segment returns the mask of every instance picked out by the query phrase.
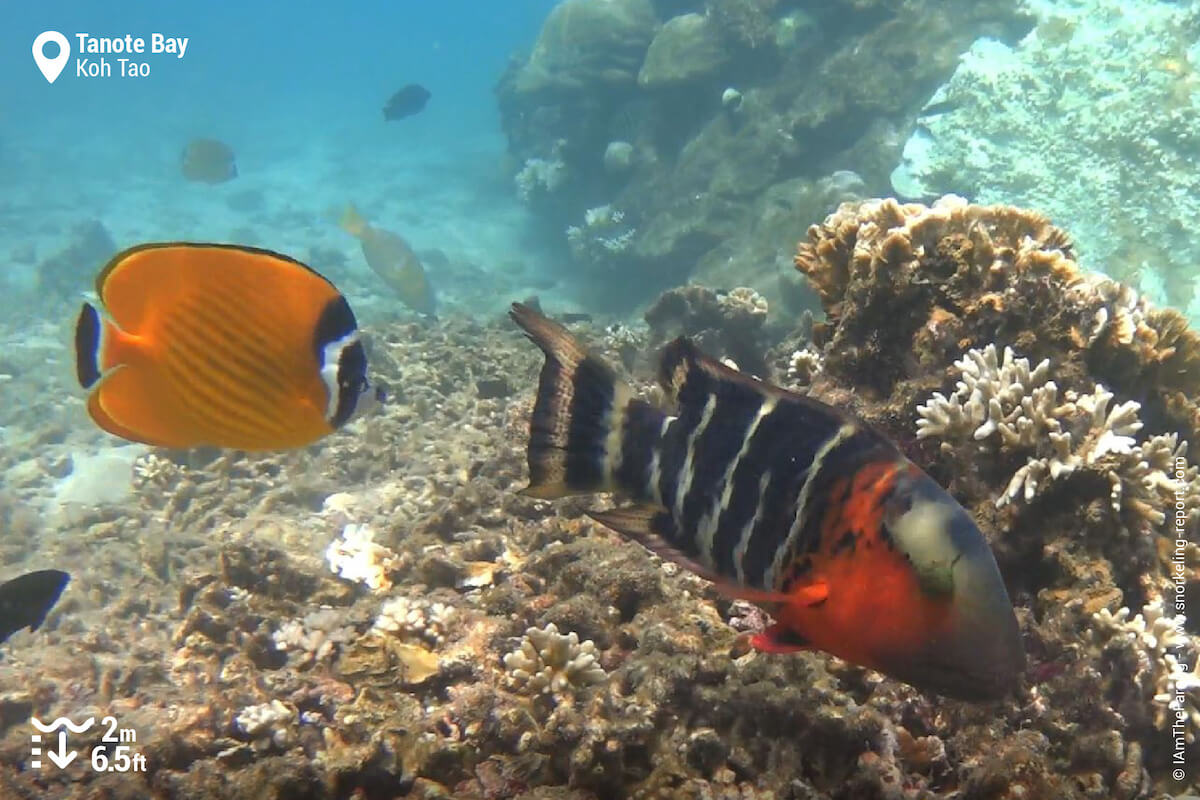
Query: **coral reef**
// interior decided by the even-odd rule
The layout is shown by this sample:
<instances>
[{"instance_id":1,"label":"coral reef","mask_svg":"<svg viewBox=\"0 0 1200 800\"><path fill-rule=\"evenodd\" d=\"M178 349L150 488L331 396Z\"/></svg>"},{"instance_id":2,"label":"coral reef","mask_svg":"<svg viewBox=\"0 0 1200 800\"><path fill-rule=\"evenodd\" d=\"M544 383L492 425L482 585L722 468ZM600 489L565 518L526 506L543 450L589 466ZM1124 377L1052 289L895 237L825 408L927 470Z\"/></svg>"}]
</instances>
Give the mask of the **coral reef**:
<instances>
[{"instance_id":1,"label":"coral reef","mask_svg":"<svg viewBox=\"0 0 1200 800\"><path fill-rule=\"evenodd\" d=\"M1124 650L1136 665L1136 671L1131 677L1132 685L1141 693L1141 700L1154 703L1154 723L1160 730L1169 731L1178 718L1181 723L1187 743L1195 743L1196 730L1200 729L1200 686L1193 670L1199 650L1200 639L1187 635L1183 629L1186 619L1181 615L1166 617L1161 602L1156 601L1145 606L1141 613L1131 616L1130 608L1124 607L1113 613L1105 607L1093 615L1093 637L1102 646L1112 643L1115 648Z\"/></svg>"},{"instance_id":2,"label":"coral reef","mask_svg":"<svg viewBox=\"0 0 1200 800\"><path fill-rule=\"evenodd\" d=\"M664 292L644 314L654 342L661 343L680 335L691 337L707 352L718 358L727 358L754 374L764 375L765 329L769 307L765 298L755 290L748 287L740 287L721 293L700 285L689 285Z\"/></svg>"},{"instance_id":3,"label":"coral reef","mask_svg":"<svg viewBox=\"0 0 1200 800\"><path fill-rule=\"evenodd\" d=\"M326 551L326 558L332 570L346 580L360 582L376 591L391 588L389 573L395 568L397 560L396 554L387 548L374 542L374 531L366 525L347 524L343 530L340 538L332 541Z\"/></svg>"},{"instance_id":4,"label":"coral reef","mask_svg":"<svg viewBox=\"0 0 1200 800\"><path fill-rule=\"evenodd\" d=\"M1070 762L1110 765L1087 779L1095 797L1151 797L1148 776L1165 776L1171 753L1170 722L1192 725L1195 689L1185 670L1193 664L1200 639L1188 621L1195 614L1188 596L1200 590L1196 542L1200 540L1197 397L1193 364L1200 340L1176 311L1158 309L1128 288L1078 266L1071 238L1040 215L1007 206L976 206L950 196L927 206L882 199L846 205L810 230L794 259L821 297L827 320L814 325L813 340L825 367L812 378L809 392L828 401L843 404L894 436L910 456L946 484L988 535L1017 604L1032 664L1021 706L1033 729L1051 738L1074 725L1111 729L1112 743L1090 742ZM1048 778L1024 788L1048 796L1088 796ZM1186 759L1199 756L1194 740L1177 744ZM773 362L782 372L793 351L784 349ZM1013 781L996 781L995 790L1013 792ZM1133 618L1122 606L1144 610Z\"/></svg>"},{"instance_id":5,"label":"coral reef","mask_svg":"<svg viewBox=\"0 0 1200 800\"><path fill-rule=\"evenodd\" d=\"M949 5L928 0L877 3L842 0L803 5L791 0L570 0L554 7L528 57L515 59L496 87L503 125L520 191L549 235L578 224L587 210L610 205L638 220L620 251L607 253L605 271L590 269L591 251L569 248L594 301L623 309L651 300L655 293L690 280L714 286L749 285L774 302L781 297L788 253L808 222L820 218L850 196L833 175L851 172L860 176L859 198L884 191L908 131L932 88L951 77L959 55L979 36L1019 37L1031 24L1023 11L1001 0ZM553 164L554 202L539 201L540 174ZM622 142L619 158L610 148L613 142Z\"/></svg>"},{"instance_id":6,"label":"coral reef","mask_svg":"<svg viewBox=\"0 0 1200 800\"><path fill-rule=\"evenodd\" d=\"M1200 221L1200 179L1190 164L1200 135L1200 81L1197 77L1200 12L1194 6L1152 0L1132 4L1118 0L1090 0L1067 3L1038 1L1026 3L1038 22L1023 39L1013 45L980 37L964 55L952 78L934 93L904 149L904 160L892 179L897 192L916 200L948 192L963 194L980 203L1003 203L1038 208L1072 231L1089 263L1113 276L1155 292L1158 303L1169 301L1183 308L1194 302L1193 322L1200 321L1200 307L1194 270L1198 252L1187 233ZM1088 175L1086 181L1062 180L1064 175Z\"/></svg>"},{"instance_id":7,"label":"coral reef","mask_svg":"<svg viewBox=\"0 0 1200 800\"><path fill-rule=\"evenodd\" d=\"M3 366L55 400L32 412L20 402L0 405L7 447L1 450L0 555L13 568L73 563L72 586L39 631L15 633L0 665L0 796L16 798L463 798L796 798L819 799L1146 798L1195 793L1194 775L1173 781L1171 721L1199 722L1194 678L1200 577L1197 519L1195 336L1180 318L1078 268L1066 235L1027 212L945 202L933 208L875 201L845 207L813 231L799 258L820 289L827 316L818 324L755 291L684 287L663 298L652 332L582 320L570 324L602 354L628 362L636 392L649 395L647 343L688 331L753 375L784 376L887 432L968 508L992 543L1017 607L1032 668L1014 697L984 706L941 700L821 653L767 654L751 650L746 639L768 622L761 610L728 598L704 580L591 522L583 512L609 502L595 497L548 502L524 497L524 446L540 355L502 320L447 317L429 325L389 321L370 327L372 367L395 395L376 412L300 452L265 454L151 451L132 461L132 498L76 509L59 521L41 514L78 454L101 453L110 443L88 425L61 375L36 376L52 332L14 328ZM148 771L120 776L86 770L30 771L28 716L115 715L136 732ZM1063 469L997 507L1017 472L1036 459ZM103 742L89 734L72 741L84 757ZM1185 763L1200 763L1200 743L1182 741ZM1110 470L1122 479L1121 511L1114 511ZM481 392L481 383L499 375L512 391ZM1164 476L1182 495L1164 504ZM1049 435L1072 437L1064 458Z\"/></svg>"}]
</instances>

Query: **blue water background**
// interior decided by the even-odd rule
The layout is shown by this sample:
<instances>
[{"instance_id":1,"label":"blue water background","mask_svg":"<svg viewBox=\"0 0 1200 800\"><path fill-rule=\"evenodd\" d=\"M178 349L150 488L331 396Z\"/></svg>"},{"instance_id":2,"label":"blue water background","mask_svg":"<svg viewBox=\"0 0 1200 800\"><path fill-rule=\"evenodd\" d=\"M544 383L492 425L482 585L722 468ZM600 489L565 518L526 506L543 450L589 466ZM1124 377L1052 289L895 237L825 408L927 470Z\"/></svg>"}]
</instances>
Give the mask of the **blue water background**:
<instances>
[{"instance_id":1,"label":"blue water background","mask_svg":"<svg viewBox=\"0 0 1200 800\"><path fill-rule=\"evenodd\" d=\"M0 213L10 231L0 234L0 255L33 241L41 258L80 220L100 219L122 247L143 240L187 238L229 241L239 221L226 202L232 193L255 187L266 193L272 214L297 209L307 215L354 200L370 217L402 232L418 247L468 248L473 212L461 210L466 202L513 203L510 176L499 174L504 145L493 88L512 54L530 48L553 0L329 3L325 2L77 2L7 3L0 31L0 190ZM112 55L113 78L79 78L73 73L80 31L97 36L141 36L149 46L152 33L190 37L184 59L167 54L132 56L151 65L149 78L121 79ZM216 187L187 183L178 172L183 144L195 137L214 137L230 143L237 155L238 180ZM258 219L259 244L302 255L313 243L354 245L322 213L321 221L273 229ZM72 44L72 60L53 86L43 78L32 58L32 41L44 30L60 30ZM424 84L433 94L424 113L398 122L384 122L381 109L392 93L409 82ZM87 287L98 264L81 265L81 287ZM452 199L430 202L433 193L454 183ZM495 237L511 226L506 218L489 223ZM471 201L474 181L493 192Z\"/></svg>"}]
</instances>

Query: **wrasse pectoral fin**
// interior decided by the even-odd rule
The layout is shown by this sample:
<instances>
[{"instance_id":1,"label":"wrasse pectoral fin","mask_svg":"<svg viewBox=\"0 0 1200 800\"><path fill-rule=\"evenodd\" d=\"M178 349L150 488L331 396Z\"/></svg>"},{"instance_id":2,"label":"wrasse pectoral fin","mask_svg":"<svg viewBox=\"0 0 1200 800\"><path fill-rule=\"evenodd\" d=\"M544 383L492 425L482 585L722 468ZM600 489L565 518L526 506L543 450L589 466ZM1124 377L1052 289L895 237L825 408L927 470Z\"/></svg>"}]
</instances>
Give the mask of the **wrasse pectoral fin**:
<instances>
[{"instance_id":1,"label":"wrasse pectoral fin","mask_svg":"<svg viewBox=\"0 0 1200 800\"><path fill-rule=\"evenodd\" d=\"M779 654L796 652L811 649L809 642L796 632L776 623L751 638L750 643L757 650L762 652Z\"/></svg>"},{"instance_id":2,"label":"wrasse pectoral fin","mask_svg":"<svg viewBox=\"0 0 1200 800\"><path fill-rule=\"evenodd\" d=\"M760 604L793 604L807 606L817 605L827 599L829 590L828 585L823 579L814 579L803 584L793 585L787 592L764 590L734 584L725 579L719 579L715 581L719 590L727 596Z\"/></svg>"},{"instance_id":3,"label":"wrasse pectoral fin","mask_svg":"<svg viewBox=\"0 0 1200 800\"><path fill-rule=\"evenodd\" d=\"M626 507L603 512L588 512L589 516L596 521L632 539L662 558L673 562L718 585L722 584L724 579L714 573L707 567L686 554L664 538L656 529L657 520L666 518L667 511L658 505L646 504Z\"/></svg>"}]
</instances>

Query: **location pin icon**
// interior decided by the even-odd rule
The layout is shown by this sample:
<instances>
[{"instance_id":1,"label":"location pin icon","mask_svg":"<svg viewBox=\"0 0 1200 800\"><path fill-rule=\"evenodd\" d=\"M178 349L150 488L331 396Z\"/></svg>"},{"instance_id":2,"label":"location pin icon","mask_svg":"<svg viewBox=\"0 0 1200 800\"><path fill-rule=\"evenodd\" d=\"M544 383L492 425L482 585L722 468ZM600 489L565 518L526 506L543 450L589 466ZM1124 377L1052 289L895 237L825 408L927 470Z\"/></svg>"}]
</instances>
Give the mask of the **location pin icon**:
<instances>
[{"instance_id":1,"label":"location pin icon","mask_svg":"<svg viewBox=\"0 0 1200 800\"><path fill-rule=\"evenodd\" d=\"M58 31L48 30L38 35L34 41L32 51L37 66L48 82L52 84L60 75L70 57L70 46L66 37ZM58 45L59 51L57 55L52 58L47 58L42 50L49 41Z\"/></svg>"}]
</instances>

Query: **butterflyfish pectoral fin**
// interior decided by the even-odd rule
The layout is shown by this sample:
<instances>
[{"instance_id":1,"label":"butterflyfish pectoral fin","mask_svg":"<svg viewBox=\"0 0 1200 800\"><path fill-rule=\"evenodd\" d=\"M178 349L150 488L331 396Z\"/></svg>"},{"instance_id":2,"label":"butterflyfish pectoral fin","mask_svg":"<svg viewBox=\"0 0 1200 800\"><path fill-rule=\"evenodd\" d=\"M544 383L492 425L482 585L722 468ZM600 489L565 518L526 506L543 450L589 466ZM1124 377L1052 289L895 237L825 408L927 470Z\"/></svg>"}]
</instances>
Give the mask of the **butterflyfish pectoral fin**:
<instances>
[{"instance_id":1,"label":"butterflyfish pectoral fin","mask_svg":"<svg viewBox=\"0 0 1200 800\"><path fill-rule=\"evenodd\" d=\"M811 644L797 632L796 632L777 623L770 626L760 633L753 636L750 641L752 647L762 652L779 654L786 653L792 653L812 649Z\"/></svg>"}]
</instances>

